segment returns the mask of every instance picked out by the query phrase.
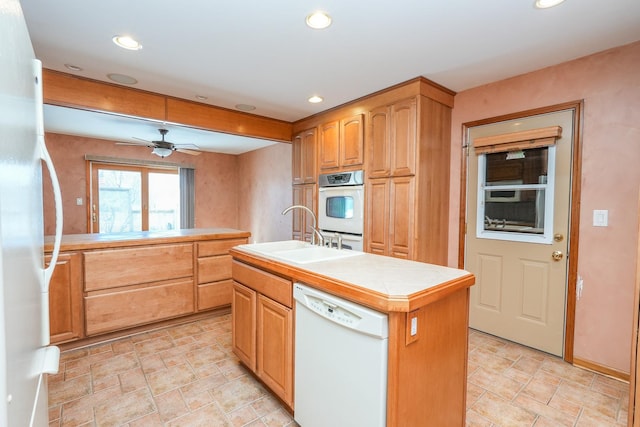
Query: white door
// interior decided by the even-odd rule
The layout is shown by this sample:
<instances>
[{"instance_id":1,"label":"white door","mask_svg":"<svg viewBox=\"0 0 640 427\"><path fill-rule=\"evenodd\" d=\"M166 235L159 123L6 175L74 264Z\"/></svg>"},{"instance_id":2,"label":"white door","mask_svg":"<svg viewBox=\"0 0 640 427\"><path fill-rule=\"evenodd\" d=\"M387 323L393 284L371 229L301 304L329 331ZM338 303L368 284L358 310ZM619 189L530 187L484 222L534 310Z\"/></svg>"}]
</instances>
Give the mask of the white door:
<instances>
[{"instance_id":1,"label":"white door","mask_svg":"<svg viewBox=\"0 0 640 427\"><path fill-rule=\"evenodd\" d=\"M556 112L468 128L468 141L470 146L468 159L467 224L465 268L476 275L476 285L471 288L470 327L559 356L563 355L567 285L567 262L571 183L571 168L574 110ZM562 133L552 144L538 147L503 151L499 148L489 153L479 155L474 147L474 139L544 128L560 125Z\"/></svg>"}]
</instances>

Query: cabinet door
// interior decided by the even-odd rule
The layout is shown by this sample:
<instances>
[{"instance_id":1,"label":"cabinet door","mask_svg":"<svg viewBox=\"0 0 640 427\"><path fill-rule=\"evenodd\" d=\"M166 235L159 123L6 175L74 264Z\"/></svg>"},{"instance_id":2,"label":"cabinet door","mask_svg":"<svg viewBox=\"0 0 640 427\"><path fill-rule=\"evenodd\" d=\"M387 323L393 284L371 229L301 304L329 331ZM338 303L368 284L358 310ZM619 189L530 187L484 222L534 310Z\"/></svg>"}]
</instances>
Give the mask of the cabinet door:
<instances>
[{"instance_id":1,"label":"cabinet door","mask_svg":"<svg viewBox=\"0 0 640 427\"><path fill-rule=\"evenodd\" d=\"M257 296L256 292L234 281L233 285L232 310L232 348L235 355L248 367L254 372L256 368L256 302Z\"/></svg>"},{"instance_id":2,"label":"cabinet door","mask_svg":"<svg viewBox=\"0 0 640 427\"><path fill-rule=\"evenodd\" d=\"M390 125L391 107L387 106L383 106L369 111L367 143L368 145L367 173L370 178L386 177L390 176L390 143L391 145Z\"/></svg>"},{"instance_id":3,"label":"cabinet door","mask_svg":"<svg viewBox=\"0 0 640 427\"><path fill-rule=\"evenodd\" d=\"M302 240L311 241L313 220L306 211L299 209L294 209L289 213L293 215L292 238L296 240ZM305 206L312 210L315 214L317 212L316 207L316 184L306 184L302 185L293 185L293 204Z\"/></svg>"},{"instance_id":4,"label":"cabinet door","mask_svg":"<svg viewBox=\"0 0 640 427\"><path fill-rule=\"evenodd\" d=\"M316 147L317 143L316 138L316 127L303 132L302 147L302 177L304 183L314 183L317 181L316 162Z\"/></svg>"},{"instance_id":5,"label":"cabinet door","mask_svg":"<svg viewBox=\"0 0 640 427\"><path fill-rule=\"evenodd\" d=\"M302 148L303 138L304 132L294 136L292 143L292 184L300 184L304 183L302 168Z\"/></svg>"},{"instance_id":6,"label":"cabinet door","mask_svg":"<svg viewBox=\"0 0 640 427\"><path fill-rule=\"evenodd\" d=\"M312 128L304 131L296 135L292 142L292 184L314 183L317 180L316 173L316 128Z\"/></svg>"},{"instance_id":7,"label":"cabinet door","mask_svg":"<svg viewBox=\"0 0 640 427\"><path fill-rule=\"evenodd\" d=\"M391 176L405 176L415 174L416 153L417 141L417 116L416 98L411 98L397 103L392 106L391 135Z\"/></svg>"},{"instance_id":8,"label":"cabinet door","mask_svg":"<svg viewBox=\"0 0 640 427\"><path fill-rule=\"evenodd\" d=\"M50 340L52 344L65 342L84 337L82 311L82 255L78 253L60 253L51 279L49 291L49 306ZM45 256L45 264L49 264L52 256Z\"/></svg>"},{"instance_id":9,"label":"cabinet door","mask_svg":"<svg viewBox=\"0 0 640 427\"><path fill-rule=\"evenodd\" d=\"M390 197L389 240L389 255L400 258L413 259L413 246L415 211L415 177L398 177L390 179Z\"/></svg>"},{"instance_id":10,"label":"cabinet door","mask_svg":"<svg viewBox=\"0 0 640 427\"><path fill-rule=\"evenodd\" d=\"M367 224L365 237L367 241L366 246L368 252L383 255L388 255L387 246L389 235L389 187L390 183L389 179L383 178L381 179L370 179L367 183L367 212L366 217Z\"/></svg>"},{"instance_id":11,"label":"cabinet door","mask_svg":"<svg viewBox=\"0 0 640 427\"><path fill-rule=\"evenodd\" d=\"M347 166L362 165L364 157L364 146L363 123L363 114L359 114L352 117L341 120L340 125L340 166Z\"/></svg>"},{"instance_id":12,"label":"cabinet door","mask_svg":"<svg viewBox=\"0 0 640 427\"><path fill-rule=\"evenodd\" d=\"M262 295L259 295L257 305L257 369L256 373L268 387L278 395L288 406L293 406L293 321L292 310Z\"/></svg>"},{"instance_id":13,"label":"cabinet door","mask_svg":"<svg viewBox=\"0 0 640 427\"><path fill-rule=\"evenodd\" d=\"M336 169L339 167L340 153L340 143L339 145L340 134L339 121L334 121L332 122L326 123L320 126L319 149L319 161L320 169Z\"/></svg>"}]
</instances>

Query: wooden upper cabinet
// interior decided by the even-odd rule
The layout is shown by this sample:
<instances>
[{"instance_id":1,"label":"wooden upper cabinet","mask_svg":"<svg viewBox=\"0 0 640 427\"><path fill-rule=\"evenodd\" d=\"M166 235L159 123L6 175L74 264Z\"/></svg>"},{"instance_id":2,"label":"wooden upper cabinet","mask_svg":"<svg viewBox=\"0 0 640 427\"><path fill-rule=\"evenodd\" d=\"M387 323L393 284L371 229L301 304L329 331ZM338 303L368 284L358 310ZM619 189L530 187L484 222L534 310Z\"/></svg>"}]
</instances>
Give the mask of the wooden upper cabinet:
<instances>
[{"instance_id":1,"label":"wooden upper cabinet","mask_svg":"<svg viewBox=\"0 0 640 427\"><path fill-rule=\"evenodd\" d=\"M416 171L417 129L417 115L416 98L414 97L389 105L377 107L369 112L368 131L368 162L367 173L370 178L397 176L407 176L414 175Z\"/></svg>"},{"instance_id":2,"label":"wooden upper cabinet","mask_svg":"<svg viewBox=\"0 0 640 427\"><path fill-rule=\"evenodd\" d=\"M341 138L340 157L340 165L343 166L362 165L364 158L364 137L363 114L360 114L344 119L340 121Z\"/></svg>"},{"instance_id":3,"label":"wooden upper cabinet","mask_svg":"<svg viewBox=\"0 0 640 427\"><path fill-rule=\"evenodd\" d=\"M353 116L329 122L320 126L319 151L319 166L321 170L337 170L348 167L362 165L364 158L364 125L363 114L358 114Z\"/></svg>"},{"instance_id":4,"label":"wooden upper cabinet","mask_svg":"<svg viewBox=\"0 0 640 427\"><path fill-rule=\"evenodd\" d=\"M392 108L391 125L391 176L405 176L415 174L416 168L417 132L417 116L416 97L393 104Z\"/></svg>"},{"instance_id":5,"label":"wooden upper cabinet","mask_svg":"<svg viewBox=\"0 0 640 427\"><path fill-rule=\"evenodd\" d=\"M340 166L339 162L340 158L340 125L338 120L320 125L319 152L319 161L320 169L336 169Z\"/></svg>"},{"instance_id":6,"label":"wooden upper cabinet","mask_svg":"<svg viewBox=\"0 0 640 427\"><path fill-rule=\"evenodd\" d=\"M316 166L316 128L312 128L299 133L293 138L292 145L292 180L293 184L300 184L315 183L317 179Z\"/></svg>"},{"instance_id":7,"label":"wooden upper cabinet","mask_svg":"<svg viewBox=\"0 0 640 427\"><path fill-rule=\"evenodd\" d=\"M367 137L368 157L368 162L367 173L370 178L386 177L390 176L390 157L391 141L390 128L391 106L383 106L374 109L369 112L368 121Z\"/></svg>"}]
</instances>

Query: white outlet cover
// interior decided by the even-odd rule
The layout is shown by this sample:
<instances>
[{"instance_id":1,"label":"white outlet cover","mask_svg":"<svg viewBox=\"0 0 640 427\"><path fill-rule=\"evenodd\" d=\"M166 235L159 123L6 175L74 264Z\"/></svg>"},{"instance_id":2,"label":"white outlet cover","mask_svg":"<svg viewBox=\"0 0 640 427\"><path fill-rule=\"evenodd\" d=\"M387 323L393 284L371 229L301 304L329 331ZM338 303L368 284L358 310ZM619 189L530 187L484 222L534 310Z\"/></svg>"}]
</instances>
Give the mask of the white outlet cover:
<instances>
[{"instance_id":1,"label":"white outlet cover","mask_svg":"<svg viewBox=\"0 0 640 427\"><path fill-rule=\"evenodd\" d=\"M594 210L593 213L593 226L602 227L607 227L608 225L608 210Z\"/></svg>"}]
</instances>

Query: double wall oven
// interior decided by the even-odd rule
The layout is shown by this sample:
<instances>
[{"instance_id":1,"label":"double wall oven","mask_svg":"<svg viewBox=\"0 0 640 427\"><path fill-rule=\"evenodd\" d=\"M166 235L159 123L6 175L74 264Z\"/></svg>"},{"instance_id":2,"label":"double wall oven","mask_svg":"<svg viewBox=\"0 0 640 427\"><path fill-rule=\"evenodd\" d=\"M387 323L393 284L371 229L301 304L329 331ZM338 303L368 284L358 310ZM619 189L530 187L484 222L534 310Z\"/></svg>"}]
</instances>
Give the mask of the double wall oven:
<instances>
[{"instance_id":1,"label":"double wall oven","mask_svg":"<svg viewBox=\"0 0 640 427\"><path fill-rule=\"evenodd\" d=\"M355 171L326 174L320 174L319 179L318 218L318 227L325 240L325 244L337 243L338 238L342 239L342 248L363 251L364 210L364 191L363 170Z\"/></svg>"}]
</instances>

